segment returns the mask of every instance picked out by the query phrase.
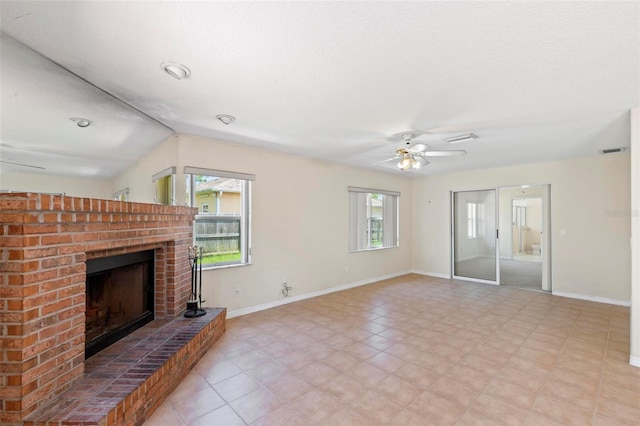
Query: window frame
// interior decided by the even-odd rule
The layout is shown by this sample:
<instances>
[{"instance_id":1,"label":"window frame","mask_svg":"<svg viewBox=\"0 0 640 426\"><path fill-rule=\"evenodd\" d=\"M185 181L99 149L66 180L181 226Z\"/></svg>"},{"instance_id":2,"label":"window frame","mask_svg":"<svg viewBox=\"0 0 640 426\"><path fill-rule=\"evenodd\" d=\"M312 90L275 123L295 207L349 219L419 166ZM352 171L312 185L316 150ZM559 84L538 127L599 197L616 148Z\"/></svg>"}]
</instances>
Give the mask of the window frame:
<instances>
[{"instance_id":1,"label":"window frame","mask_svg":"<svg viewBox=\"0 0 640 426\"><path fill-rule=\"evenodd\" d=\"M155 191L154 200L156 204L169 205L176 205L175 201L176 199L175 193L176 189L176 166L172 166L162 171L157 173L152 176L152 181L155 187ZM168 200L159 200L161 191L160 189L163 185Z\"/></svg>"},{"instance_id":2,"label":"window frame","mask_svg":"<svg viewBox=\"0 0 640 426\"><path fill-rule=\"evenodd\" d=\"M128 201L129 199L129 193L130 191L128 187L123 189L122 189L113 193L112 195L112 199L116 201Z\"/></svg>"},{"instance_id":3,"label":"window frame","mask_svg":"<svg viewBox=\"0 0 640 426\"><path fill-rule=\"evenodd\" d=\"M349 186L348 191L348 253L378 250L399 247L399 202L400 192L385 190L355 187ZM372 220L381 221L380 229L382 233L381 245L373 246ZM381 217L372 215L372 199L379 199L373 195L382 195Z\"/></svg>"},{"instance_id":4,"label":"window frame","mask_svg":"<svg viewBox=\"0 0 640 426\"><path fill-rule=\"evenodd\" d=\"M250 174L185 166L184 170L187 186L187 204L192 207L196 207L195 200L196 185L195 178L196 175L213 177L218 178L237 179L242 181L241 198L240 229L240 236L239 240L241 261L224 262L211 264L202 264L203 269L216 269L252 265L251 240L251 198L252 183L255 179L255 175ZM196 230L196 221L194 221L193 228L193 243L195 246L197 237ZM209 217L216 215L213 213L202 214L198 213L195 218L206 216Z\"/></svg>"},{"instance_id":5,"label":"window frame","mask_svg":"<svg viewBox=\"0 0 640 426\"><path fill-rule=\"evenodd\" d=\"M472 202L467 201L467 239L476 239L478 236L477 227L478 229L478 203Z\"/></svg>"}]
</instances>

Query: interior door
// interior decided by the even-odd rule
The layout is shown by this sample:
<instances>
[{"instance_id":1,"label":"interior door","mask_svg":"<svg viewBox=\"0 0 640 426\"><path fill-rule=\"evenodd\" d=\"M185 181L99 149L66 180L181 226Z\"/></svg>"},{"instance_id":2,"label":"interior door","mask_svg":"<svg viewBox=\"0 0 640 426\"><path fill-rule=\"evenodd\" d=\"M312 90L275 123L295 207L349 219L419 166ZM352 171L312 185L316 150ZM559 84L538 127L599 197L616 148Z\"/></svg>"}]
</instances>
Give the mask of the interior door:
<instances>
[{"instance_id":1,"label":"interior door","mask_svg":"<svg viewBox=\"0 0 640 426\"><path fill-rule=\"evenodd\" d=\"M498 284L499 280L497 232L497 224L496 189L465 191L452 192L452 274L454 278Z\"/></svg>"}]
</instances>

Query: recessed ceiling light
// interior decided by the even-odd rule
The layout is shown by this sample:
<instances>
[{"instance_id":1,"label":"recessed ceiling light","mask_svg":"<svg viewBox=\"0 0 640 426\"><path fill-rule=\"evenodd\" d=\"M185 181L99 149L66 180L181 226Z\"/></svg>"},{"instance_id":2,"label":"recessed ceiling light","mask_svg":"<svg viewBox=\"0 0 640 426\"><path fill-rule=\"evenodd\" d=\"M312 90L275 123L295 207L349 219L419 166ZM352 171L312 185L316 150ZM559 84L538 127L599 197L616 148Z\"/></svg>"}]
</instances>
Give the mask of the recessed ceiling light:
<instances>
[{"instance_id":1,"label":"recessed ceiling light","mask_svg":"<svg viewBox=\"0 0 640 426\"><path fill-rule=\"evenodd\" d=\"M472 133L468 133L470 134L466 134L443 139L447 142L452 144L465 142L473 140L478 138L478 136Z\"/></svg>"},{"instance_id":2,"label":"recessed ceiling light","mask_svg":"<svg viewBox=\"0 0 640 426\"><path fill-rule=\"evenodd\" d=\"M183 79L190 76L191 72L189 68L184 65L176 63L170 62L166 62L161 64L161 68L168 74L173 77L179 80Z\"/></svg>"},{"instance_id":3,"label":"recessed ceiling light","mask_svg":"<svg viewBox=\"0 0 640 426\"><path fill-rule=\"evenodd\" d=\"M225 114L219 114L221 115L216 115L216 118L223 123L223 124L228 125L232 122L236 120L237 119L233 116Z\"/></svg>"},{"instance_id":4,"label":"recessed ceiling light","mask_svg":"<svg viewBox=\"0 0 640 426\"><path fill-rule=\"evenodd\" d=\"M70 120L76 123L78 127L85 128L94 123L90 120L83 118L72 117Z\"/></svg>"}]
</instances>

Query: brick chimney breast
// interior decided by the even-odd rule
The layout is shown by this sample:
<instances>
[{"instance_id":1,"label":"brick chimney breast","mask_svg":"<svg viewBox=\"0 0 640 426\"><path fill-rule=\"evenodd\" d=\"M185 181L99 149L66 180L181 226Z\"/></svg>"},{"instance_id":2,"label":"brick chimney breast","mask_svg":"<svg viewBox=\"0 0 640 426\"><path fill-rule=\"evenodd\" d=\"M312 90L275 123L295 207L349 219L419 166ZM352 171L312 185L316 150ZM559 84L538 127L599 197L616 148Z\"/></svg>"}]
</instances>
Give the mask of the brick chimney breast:
<instances>
[{"instance_id":1,"label":"brick chimney breast","mask_svg":"<svg viewBox=\"0 0 640 426\"><path fill-rule=\"evenodd\" d=\"M35 193L1 193L0 198L0 364L0 423L20 423L25 416L68 388L82 376L84 369L86 260L146 250L155 249L155 319L171 319L176 317L184 310L190 291L190 269L186 250L192 243L192 228L197 209L183 206L168 206Z\"/></svg>"}]
</instances>

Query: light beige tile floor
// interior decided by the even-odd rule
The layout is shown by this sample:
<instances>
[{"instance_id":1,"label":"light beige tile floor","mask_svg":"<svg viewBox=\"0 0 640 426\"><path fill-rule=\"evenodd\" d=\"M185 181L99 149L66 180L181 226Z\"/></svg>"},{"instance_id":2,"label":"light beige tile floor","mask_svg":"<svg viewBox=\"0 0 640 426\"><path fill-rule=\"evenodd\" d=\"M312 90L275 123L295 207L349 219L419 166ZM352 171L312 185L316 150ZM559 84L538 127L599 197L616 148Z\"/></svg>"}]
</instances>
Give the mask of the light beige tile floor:
<instances>
[{"instance_id":1,"label":"light beige tile floor","mask_svg":"<svg viewBox=\"0 0 640 426\"><path fill-rule=\"evenodd\" d=\"M640 425L640 369L629 365L629 308L507 288L410 275L323 296L228 320L226 333L145 425L375 425L379 424L402 425L520 425Z\"/></svg>"}]
</instances>

